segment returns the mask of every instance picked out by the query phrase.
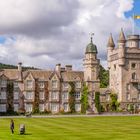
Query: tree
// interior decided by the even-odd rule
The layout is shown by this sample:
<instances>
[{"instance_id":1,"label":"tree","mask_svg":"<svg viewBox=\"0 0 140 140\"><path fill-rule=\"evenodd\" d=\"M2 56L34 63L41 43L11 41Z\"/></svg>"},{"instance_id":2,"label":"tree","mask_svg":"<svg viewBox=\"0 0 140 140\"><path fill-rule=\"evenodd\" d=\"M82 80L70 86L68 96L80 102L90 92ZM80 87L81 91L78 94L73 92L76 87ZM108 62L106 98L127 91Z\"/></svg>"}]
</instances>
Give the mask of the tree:
<instances>
[{"instance_id":1,"label":"tree","mask_svg":"<svg viewBox=\"0 0 140 140\"><path fill-rule=\"evenodd\" d=\"M74 113L75 111L75 94L74 96L75 92L75 84L72 82L69 83L71 88L69 94L69 105L71 113Z\"/></svg>"},{"instance_id":2,"label":"tree","mask_svg":"<svg viewBox=\"0 0 140 140\"><path fill-rule=\"evenodd\" d=\"M109 84L109 71L104 69L104 67L100 65L99 77L100 81L100 88L106 88Z\"/></svg>"},{"instance_id":3,"label":"tree","mask_svg":"<svg viewBox=\"0 0 140 140\"><path fill-rule=\"evenodd\" d=\"M82 111L81 109L82 113L86 113L86 109L87 110L89 106L88 101L88 93L89 95L88 86L87 88L86 84L84 84L83 87L81 99L81 101L82 109L81 107Z\"/></svg>"},{"instance_id":4,"label":"tree","mask_svg":"<svg viewBox=\"0 0 140 140\"><path fill-rule=\"evenodd\" d=\"M95 106L99 114L100 112L101 114L101 110L100 97L100 92L95 92Z\"/></svg>"},{"instance_id":5,"label":"tree","mask_svg":"<svg viewBox=\"0 0 140 140\"><path fill-rule=\"evenodd\" d=\"M117 111L119 106L119 104L117 100L118 99L117 94L111 93L113 94L110 94L111 101L110 102L110 107L111 111Z\"/></svg>"}]
</instances>

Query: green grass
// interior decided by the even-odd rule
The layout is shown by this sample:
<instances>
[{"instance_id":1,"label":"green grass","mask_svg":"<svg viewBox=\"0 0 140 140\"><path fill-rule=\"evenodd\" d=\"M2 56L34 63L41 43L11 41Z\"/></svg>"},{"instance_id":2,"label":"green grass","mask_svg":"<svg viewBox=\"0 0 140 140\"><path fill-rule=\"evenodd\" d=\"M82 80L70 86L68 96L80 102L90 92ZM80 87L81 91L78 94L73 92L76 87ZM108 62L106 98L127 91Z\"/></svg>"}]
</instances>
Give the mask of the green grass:
<instances>
[{"instance_id":1,"label":"green grass","mask_svg":"<svg viewBox=\"0 0 140 140\"><path fill-rule=\"evenodd\" d=\"M138 116L130 116L126 117L86 117L58 118L16 118L14 119L15 125L15 133L11 134L9 129L10 119L0 119L0 140L136 140L140 139L140 117ZM24 135L19 135L19 124L20 124L23 123L26 125L26 134Z\"/></svg>"}]
</instances>

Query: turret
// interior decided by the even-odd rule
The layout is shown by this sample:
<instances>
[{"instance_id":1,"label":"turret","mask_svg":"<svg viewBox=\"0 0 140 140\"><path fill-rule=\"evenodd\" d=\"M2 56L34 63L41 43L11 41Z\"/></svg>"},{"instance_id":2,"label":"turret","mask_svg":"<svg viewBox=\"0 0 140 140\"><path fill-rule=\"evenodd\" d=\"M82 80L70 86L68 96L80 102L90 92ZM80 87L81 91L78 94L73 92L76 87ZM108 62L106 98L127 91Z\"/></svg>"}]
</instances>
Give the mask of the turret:
<instances>
[{"instance_id":1,"label":"turret","mask_svg":"<svg viewBox=\"0 0 140 140\"><path fill-rule=\"evenodd\" d=\"M122 28L121 30L118 41L118 51L119 65L121 66L125 64L125 47L126 41L125 36Z\"/></svg>"},{"instance_id":2,"label":"turret","mask_svg":"<svg viewBox=\"0 0 140 140\"><path fill-rule=\"evenodd\" d=\"M110 68L110 63L111 59L110 61L110 55L111 55L113 50L115 47L114 41L111 33L110 35L107 46L107 56L108 64L108 68Z\"/></svg>"},{"instance_id":3,"label":"turret","mask_svg":"<svg viewBox=\"0 0 140 140\"><path fill-rule=\"evenodd\" d=\"M95 44L93 44L92 40L92 36L91 38L91 42L87 45L85 53L84 64L84 70L85 68L84 73L84 77L85 81L92 81L97 80L97 77L98 75L96 71L97 71L96 69L99 62L98 62L99 60L97 58L97 48Z\"/></svg>"},{"instance_id":4,"label":"turret","mask_svg":"<svg viewBox=\"0 0 140 140\"><path fill-rule=\"evenodd\" d=\"M140 39L139 35L129 35L128 37L127 44L129 48L139 48L139 43Z\"/></svg>"},{"instance_id":5,"label":"turret","mask_svg":"<svg viewBox=\"0 0 140 140\"><path fill-rule=\"evenodd\" d=\"M88 86L89 93L88 100L89 104L89 108L93 111L96 112L96 110L94 104L93 97L96 91L99 91L100 84L99 75L99 67L100 61L101 60L97 59L97 48L95 44L93 44L92 38L91 36L91 40L90 42L86 47L84 62L84 81L85 81L87 86Z\"/></svg>"}]
</instances>

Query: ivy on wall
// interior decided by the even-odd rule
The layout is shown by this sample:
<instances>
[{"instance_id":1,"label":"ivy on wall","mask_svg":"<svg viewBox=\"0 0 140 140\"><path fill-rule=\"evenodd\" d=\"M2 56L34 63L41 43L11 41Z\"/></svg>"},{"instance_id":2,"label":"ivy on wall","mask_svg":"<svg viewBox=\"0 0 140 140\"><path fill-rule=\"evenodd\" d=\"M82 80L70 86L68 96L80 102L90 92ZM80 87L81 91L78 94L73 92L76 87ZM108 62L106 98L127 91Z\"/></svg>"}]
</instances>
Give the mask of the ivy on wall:
<instances>
[{"instance_id":1,"label":"ivy on wall","mask_svg":"<svg viewBox=\"0 0 140 140\"><path fill-rule=\"evenodd\" d=\"M81 98L81 111L82 113L86 113L86 109L87 110L89 106L88 99L88 95L89 93L88 88L84 82Z\"/></svg>"},{"instance_id":2,"label":"ivy on wall","mask_svg":"<svg viewBox=\"0 0 140 140\"><path fill-rule=\"evenodd\" d=\"M75 95L74 97L75 91L75 86L74 82L69 82L69 84L71 88L69 92L69 102L70 112L73 113L75 112Z\"/></svg>"},{"instance_id":3,"label":"ivy on wall","mask_svg":"<svg viewBox=\"0 0 140 140\"><path fill-rule=\"evenodd\" d=\"M111 95L110 93L110 99L111 97L110 103L110 107L111 111L117 111L120 104L119 105L117 94L112 93Z\"/></svg>"},{"instance_id":4,"label":"ivy on wall","mask_svg":"<svg viewBox=\"0 0 140 140\"><path fill-rule=\"evenodd\" d=\"M95 106L99 114L100 112L101 114L101 109L100 96L100 92L95 92Z\"/></svg>"},{"instance_id":5,"label":"ivy on wall","mask_svg":"<svg viewBox=\"0 0 140 140\"><path fill-rule=\"evenodd\" d=\"M34 98L33 107L33 113L39 113L39 89L38 80L36 80L35 83L35 93L33 94L35 94Z\"/></svg>"},{"instance_id":6,"label":"ivy on wall","mask_svg":"<svg viewBox=\"0 0 140 140\"><path fill-rule=\"evenodd\" d=\"M8 83L7 81L7 89L6 87L7 91L7 113L13 113L14 112L13 101L13 82L9 81Z\"/></svg>"}]
</instances>

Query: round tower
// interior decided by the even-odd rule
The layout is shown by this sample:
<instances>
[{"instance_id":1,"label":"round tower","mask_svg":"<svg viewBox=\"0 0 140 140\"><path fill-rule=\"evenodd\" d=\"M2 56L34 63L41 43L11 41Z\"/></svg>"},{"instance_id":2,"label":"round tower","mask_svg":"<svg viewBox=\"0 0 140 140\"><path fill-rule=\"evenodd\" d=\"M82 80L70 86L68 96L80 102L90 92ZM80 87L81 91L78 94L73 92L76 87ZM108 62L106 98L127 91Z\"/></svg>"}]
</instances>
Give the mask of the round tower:
<instances>
[{"instance_id":1,"label":"round tower","mask_svg":"<svg viewBox=\"0 0 140 140\"><path fill-rule=\"evenodd\" d=\"M140 39L139 35L130 35L126 38L128 38L127 42L127 46L130 48L139 48L140 47L139 44Z\"/></svg>"}]
</instances>

